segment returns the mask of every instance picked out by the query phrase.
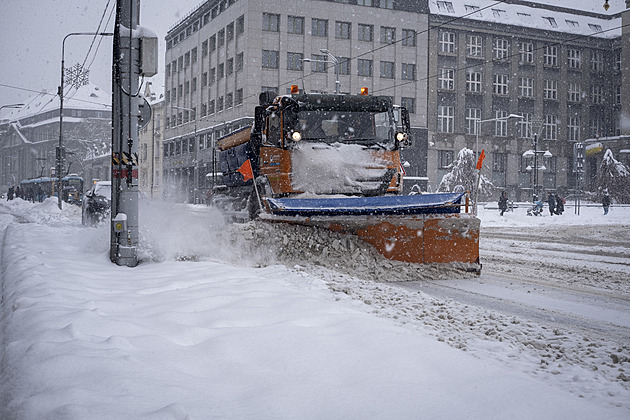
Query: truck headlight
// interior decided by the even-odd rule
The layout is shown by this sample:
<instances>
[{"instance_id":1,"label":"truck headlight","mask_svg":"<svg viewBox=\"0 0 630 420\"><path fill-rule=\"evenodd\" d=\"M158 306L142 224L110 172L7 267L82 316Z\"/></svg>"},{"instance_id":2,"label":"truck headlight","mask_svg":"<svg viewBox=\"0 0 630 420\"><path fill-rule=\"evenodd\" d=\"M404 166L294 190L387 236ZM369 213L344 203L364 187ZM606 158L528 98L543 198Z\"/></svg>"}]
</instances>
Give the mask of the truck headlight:
<instances>
[{"instance_id":1,"label":"truck headlight","mask_svg":"<svg viewBox=\"0 0 630 420\"><path fill-rule=\"evenodd\" d=\"M293 131L290 136L292 140L297 142L301 140L302 138L302 136L300 132L298 131Z\"/></svg>"}]
</instances>

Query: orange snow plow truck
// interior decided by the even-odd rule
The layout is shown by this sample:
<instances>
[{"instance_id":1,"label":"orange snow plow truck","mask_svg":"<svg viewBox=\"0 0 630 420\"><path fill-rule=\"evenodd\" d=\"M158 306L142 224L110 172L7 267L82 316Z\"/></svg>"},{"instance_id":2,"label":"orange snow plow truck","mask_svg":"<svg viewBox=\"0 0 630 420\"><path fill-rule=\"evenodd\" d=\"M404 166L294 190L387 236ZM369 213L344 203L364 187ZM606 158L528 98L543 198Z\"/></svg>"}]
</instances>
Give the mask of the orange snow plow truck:
<instances>
[{"instance_id":1,"label":"orange snow plow truck","mask_svg":"<svg viewBox=\"0 0 630 420\"><path fill-rule=\"evenodd\" d=\"M404 108L393 105L390 97L368 95L364 89L360 95L300 93L295 85L289 94L280 96L267 92L261 93L252 126L232 133L217 141L221 176L213 195L213 203L226 213L240 219L260 218L266 221L302 224L356 235L390 259L413 263L448 263L468 271L479 272L479 219L471 213L467 193L451 193L402 195L403 173L400 157L400 146L409 141L409 116Z\"/></svg>"}]
</instances>

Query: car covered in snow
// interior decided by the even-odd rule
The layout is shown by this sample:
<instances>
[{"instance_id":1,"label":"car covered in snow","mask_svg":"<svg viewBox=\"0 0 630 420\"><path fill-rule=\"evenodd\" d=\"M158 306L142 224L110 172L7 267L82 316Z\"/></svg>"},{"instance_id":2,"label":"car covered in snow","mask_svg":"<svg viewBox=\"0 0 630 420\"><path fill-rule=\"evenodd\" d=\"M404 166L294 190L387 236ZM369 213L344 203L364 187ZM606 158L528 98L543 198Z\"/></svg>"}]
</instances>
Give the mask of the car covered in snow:
<instances>
[{"instance_id":1,"label":"car covered in snow","mask_svg":"<svg viewBox=\"0 0 630 420\"><path fill-rule=\"evenodd\" d=\"M91 188L85 195L82 204L82 224L88 226L94 226L103 220L110 214L111 204L111 181L96 181Z\"/></svg>"}]
</instances>

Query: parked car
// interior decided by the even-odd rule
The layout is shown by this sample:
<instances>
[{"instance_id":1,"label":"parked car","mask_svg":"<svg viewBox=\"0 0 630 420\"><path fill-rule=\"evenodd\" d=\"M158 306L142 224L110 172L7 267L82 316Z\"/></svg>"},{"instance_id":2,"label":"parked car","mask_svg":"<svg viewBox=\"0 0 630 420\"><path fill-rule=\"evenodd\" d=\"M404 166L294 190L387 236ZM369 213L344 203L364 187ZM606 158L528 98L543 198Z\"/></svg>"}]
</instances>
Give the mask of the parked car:
<instances>
[{"instance_id":1,"label":"parked car","mask_svg":"<svg viewBox=\"0 0 630 420\"><path fill-rule=\"evenodd\" d=\"M88 192L84 195L82 205L82 224L88 226L94 226L106 218L110 214L111 204L111 181L97 181Z\"/></svg>"}]
</instances>

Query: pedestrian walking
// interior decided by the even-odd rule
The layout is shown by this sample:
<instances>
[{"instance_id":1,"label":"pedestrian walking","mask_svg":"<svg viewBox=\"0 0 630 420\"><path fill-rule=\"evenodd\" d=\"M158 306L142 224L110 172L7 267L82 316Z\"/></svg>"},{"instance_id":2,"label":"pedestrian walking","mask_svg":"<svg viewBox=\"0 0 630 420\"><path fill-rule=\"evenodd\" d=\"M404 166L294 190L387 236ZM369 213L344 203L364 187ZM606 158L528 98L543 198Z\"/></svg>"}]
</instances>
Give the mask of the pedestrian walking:
<instances>
[{"instance_id":1,"label":"pedestrian walking","mask_svg":"<svg viewBox=\"0 0 630 420\"><path fill-rule=\"evenodd\" d=\"M564 211L565 200L558 194L556 194L555 197L556 204L555 213L557 215L562 215L562 214Z\"/></svg>"},{"instance_id":2,"label":"pedestrian walking","mask_svg":"<svg viewBox=\"0 0 630 420\"><path fill-rule=\"evenodd\" d=\"M13 200L14 192L14 187L12 186L10 187L9 187L7 195L7 201L9 201Z\"/></svg>"},{"instance_id":3,"label":"pedestrian walking","mask_svg":"<svg viewBox=\"0 0 630 420\"><path fill-rule=\"evenodd\" d=\"M499 200L498 203L499 208L500 212L500 216L503 216L504 212L507 211L508 205L508 199L505 191L503 191Z\"/></svg>"},{"instance_id":4,"label":"pedestrian walking","mask_svg":"<svg viewBox=\"0 0 630 420\"><path fill-rule=\"evenodd\" d=\"M610 196L609 195L607 191L605 191L603 196L602 199L602 204L604 212L604 215L608 214L609 209L611 202Z\"/></svg>"},{"instance_id":5,"label":"pedestrian walking","mask_svg":"<svg viewBox=\"0 0 630 420\"><path fill-rule=\"evenodd\" d=\"M556 201L554 197L550 191L548 194L547 201L549 208L550 215L553 216L556 206Z\"/></svg>"}]
</instances>

